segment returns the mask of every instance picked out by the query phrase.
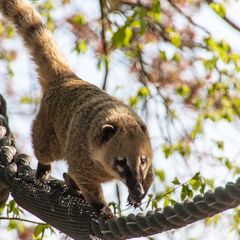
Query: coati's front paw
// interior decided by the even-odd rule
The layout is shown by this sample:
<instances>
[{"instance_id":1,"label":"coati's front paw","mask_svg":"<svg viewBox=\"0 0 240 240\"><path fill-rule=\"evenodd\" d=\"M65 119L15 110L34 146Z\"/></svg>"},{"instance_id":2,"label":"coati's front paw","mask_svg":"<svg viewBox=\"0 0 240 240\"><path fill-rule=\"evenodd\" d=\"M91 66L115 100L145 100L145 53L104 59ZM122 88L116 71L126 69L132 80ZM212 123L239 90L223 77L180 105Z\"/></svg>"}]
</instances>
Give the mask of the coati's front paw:
<instances>
[{"instance_id":1,"label":"coati's front paw","mask_svg":"<svg viewBox=\"0 0 240 240\"><path fill-rule=\"evenodd\" d=\"M127 201L128 201L128 205L133 206L135 208L142 206L141 205L141 200L143 199L138 198L134 198L134 196L130 194L129 195Z\"/></svg>"},{"instance_id":2,"label":"coati's front paw","mask_svg":"<svg viewBox=\"0 0 240 240\"><path fill-rule=\"evenodd\" d=\"M92 204L92 205L96 211L100 218L104 219L108 220L106 219L111 219L114 215L111 210L107 205L97 204Z\"/></svg>"},{"instance_id":3,"label":"coati's front paw","mask_svg":"<svg viewBox=\"0 0 240 240\"><path fill-rule=\"evenodd\" d=\"M101 210L100 208L100 217L107 220L108 219L114 218L113 217L114 215L111 210L108 206L104 206Z\"/></svg>"}]
</instances>

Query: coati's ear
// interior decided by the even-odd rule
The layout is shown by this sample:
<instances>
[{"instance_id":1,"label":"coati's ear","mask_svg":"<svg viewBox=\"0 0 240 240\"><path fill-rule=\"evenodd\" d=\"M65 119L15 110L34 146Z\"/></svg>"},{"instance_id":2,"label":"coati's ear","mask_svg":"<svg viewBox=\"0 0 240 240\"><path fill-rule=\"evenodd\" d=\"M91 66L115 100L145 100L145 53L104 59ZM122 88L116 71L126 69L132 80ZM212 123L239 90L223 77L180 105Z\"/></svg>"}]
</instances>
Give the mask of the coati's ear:
<instances>
[{"instance_id":1,"label":"coati's ear","mask_svg":"<svg viewBox=\"0 0 240 240\"><path fill-rule=\"evenodd\" d=\"M102 143L107 142L116 132L116 127L112 126L114 125L108 124L106 124L102 126L102 140L101 138Z\"/></svg>"},{"instance_id":2,"label":"coati's ear","mask_svg":"<svg viewBox=\"0 0 240 240\"><path fill-rule=\"evenodd\" d=\"M146 133L147 129L147 128L144 122L143 122L139 120L138 119L138 123L143 132Z\"/></svg>"},{"instance_id":3,"label":"coati's ear","mask_svg":"<svg viewBox=\"0 0 240 240\"><path fill-rule=\"evenodd\" d=\"M142 123L140 123L140 126L143 132L145 133L147 130L146 125Z\"/></svg>"}]
</instances>

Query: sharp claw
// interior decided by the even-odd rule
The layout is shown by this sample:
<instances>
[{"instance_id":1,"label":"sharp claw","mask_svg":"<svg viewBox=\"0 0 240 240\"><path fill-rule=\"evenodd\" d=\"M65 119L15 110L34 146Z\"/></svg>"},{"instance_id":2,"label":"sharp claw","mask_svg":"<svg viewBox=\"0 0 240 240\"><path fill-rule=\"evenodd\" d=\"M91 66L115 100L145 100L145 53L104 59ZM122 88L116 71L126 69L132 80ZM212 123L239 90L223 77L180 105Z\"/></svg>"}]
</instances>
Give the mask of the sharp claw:
<instances>
[{"instance_id":1,"label":"sharp claw","mask_svg":"<svg viewBox=\"0 0 240 240\"><path fill-rule=\"evenodd\" d=\"M133 196L129 195L128 198L128 206L134 206L132 207L136 208L141 206L141 200L137 199L136 200Z\"/></svg>"},{"instance_id":2,"label":"sharp claw","mask_svg":"<svg viewBox=\"0 0 240 240\"><path fill-rule=\"evenodd\" d=\"M111 219L114 215L111 210L108 206L104 206L100 211L100 216L104 219Z\"/></svg>"}]
</instances>

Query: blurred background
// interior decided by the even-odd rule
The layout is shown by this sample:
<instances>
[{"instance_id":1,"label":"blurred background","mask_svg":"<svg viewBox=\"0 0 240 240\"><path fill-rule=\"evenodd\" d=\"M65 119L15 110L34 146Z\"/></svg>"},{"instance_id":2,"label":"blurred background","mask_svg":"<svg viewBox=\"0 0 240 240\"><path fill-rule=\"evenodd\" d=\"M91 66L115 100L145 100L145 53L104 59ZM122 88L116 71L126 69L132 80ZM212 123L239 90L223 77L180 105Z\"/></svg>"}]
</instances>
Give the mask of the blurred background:
<instances>
[{"instance_id":1,"label":"blurred background","mask_svg":"<svg viewBox=\"0 0 240 240\"><path fill-rule=\"evenodd\" d=\"M240 2L232 0L221 1L201 0L56 0L36 0L31 2L41 14L61 50L79 77L96 85L131 106L145 121L149 129L154 152L155 180L149 194L144 200L141 208L136 210L126 206L127 189L123 184L115 182L104 185L104 193L113 211L118 215L170 206L230 181L235 181L240 175L240 119ZM12 25L0 16L0 93L7 99L10 126L14 134L19 152L28 153L32 158L32 167L36 168L37 162L34 156L31 141L31 124L38 109L41 97L41 93L34 65L27 51ZM236 208L184 228L156 235L148 239L174 240L227 239L231 240L240 239L240 208ZM47 225L39 225L41 221L18 207L11 198L0 211L0 240L17 239L21 240L34 239L67 239L64 235ZM68 169L64 161L54 163L52 175L62 179L62 173ZM35 223L25 222L30 220Z\"/></svg>"}]
</instances>

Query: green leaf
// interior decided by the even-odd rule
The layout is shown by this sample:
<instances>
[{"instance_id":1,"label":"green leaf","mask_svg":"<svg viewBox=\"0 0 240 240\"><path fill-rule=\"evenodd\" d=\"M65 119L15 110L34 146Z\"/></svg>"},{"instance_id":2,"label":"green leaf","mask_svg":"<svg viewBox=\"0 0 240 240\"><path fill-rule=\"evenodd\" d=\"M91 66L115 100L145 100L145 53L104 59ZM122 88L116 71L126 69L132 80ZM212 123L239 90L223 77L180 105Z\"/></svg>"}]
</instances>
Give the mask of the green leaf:
<instances>
[{"instance_id":1,"label":"green leaf","mask_svg":"<svg viewBox=\"0 0 240 240\"><path fill-rule=\"evenodd\" d=\"M13 200L9 201L9 202L7 206L7 211L8 213L12 213L16 207L16 202Z\"/></svg>"},{"instance_id":2,"label":"green leaf","mask_svg":"<svg viewBox=\"0 0 240 240\"><path fill-rule=\"evenodd\" d=\"M190 186L191 185L193 190L195 190L200 189L198 188L202 185L201 181L195 180L196 179L191 179L189 182Z\"/></svg>"},{"instance_id":3,"label":"green leaf","mask_svg":"<svg viewBox=\"0 0 240 240\"><path fill-rule=\"evenodd\" d=\"M166 52L164 51L160 51L159 55L162 60L165 61L167 60Z\"/></svg>"},{"instance_id":4,"label":"green leaf","mask_svg":"<svg viewBox=\"0 0 240 240\"><path fill-rule=\"evenodd\" d=\"M200 180L200 172L199 172L195 173L195 174L192 179L194 179L198 181Z\"/></svg>"},{"instance_id":5,"label":"green leaf","mask_svg":"<svg viewBox=\"0 0 240 240\"><path fill-rule=\"evenodd\" d=\"M230 170L231 170L233 166L232 165L232 164L229 160L228 158L225 162L225 166Z\"/></svg>"},{"instance_id":6,"label":"green leaf","mask_svg":"<svg viewBox=\"0 0 240 240\"><path fill-rule=\"evenodd\" d=\"M224 17L226 15L226 11L225 6L221 3L210 3L210 6L219 16Z\"/></svg>"},{"instance_id":7,"label":"green leaf","mask_svg":"<svg viewBox=\"0 0 240 240\"><path fill-rule=\"evenodd\" d=\"M85 22L85 17L83 15L77 14L79 15L75 15L72 19L73 22L81 25L85 24L86 20Z\"/></svg>"},{"instance_id":8,"label":"green leaf","mask_svg":"<svg viewBox=\"0 0 240 240\"><path fill-rule=\"evenodd\" d=\"M173 200L175 199L170 198L170 202L173 207L177 202L178 201Z\"/></svg>"},{"instance_id":9,"label":"green leaf","mask_svg":"<svg viewBox=\"0 0 240 240\"><path fill-rule=\"evenodd\" d=\"M51 226L46 224L39 224L35 227L33 235L36 239L40 234L43 234L45 230L50 228L51 230Z\"/></svg>"},{"instance_id":10,"label":"green leaf","mask_svg":"<svg viewBox=\"0 0 240 240\"><path fill-rule=\"evenodd\" d=\"M200 114L197 119L196 123L190 135L191 135L192 139L195 139L196 138L198 134L202 134L203 132L203 116Z\"/></svg>"},{"instance_id":11,"label":"green leaf","mask_svg":"<svg viewBox=\"0 0 240 240\"><path fill-rule=\"evenodd\" d=\"M133 28L139 28L141 25L139 20L133 20L135 21L131 22L130 26Z\"/></svg>"},{"instance_id":12,"label":"green leaf","mask_svg":"<svg viewBox=\"0 0 240 240\"><path fill-rule=\"evenodd\" d=\"M169 206L170 202L170 197L168 195L165 199L164 203L164 207Z\"/></svg>"},{"instance_id":13,"label":"green leaf","mask_svg":"<svg viewBox=\"0 0 240 240\"><path fill-rule=\"evenodd\" d=\"M191 149L189 143L179 142L178 144L174 146L174 150L178 152L181 156L186 157L190 155L191 151Z\"/></svg>"},{"instance_id":14,"label":"green leaf","mask_svg":"<svg viewBox=\"0 0 240 240\"><path fill-rule=\"evenodd\" d=\"M171 41L174 46L178 48L181 46L181 37L179 33L175 31L171 28L170 27L165 30L168 34Z\"/></svg>"},{"instance_id":15,"label":"green leaf","mask_svg":"<svg viewBox=\"0 0 240 240\"><path fill-rule=\"evenodd\" d=\"M125 27L121 27L113 34L112 39L112 41L115 46L115 47L120 48L126 46L128 46L131 40L132 36L133 32L132 34L132 30L131 28L127 26L128 27L123 26Z\"/></svg>"},{"instance_id":16,"label":"green leaf","mask_svg":"<svg viewBox=\"0 0 240 240\"><path fill-rule=\"evenodd\" d=\"M1 216L6 206L6 204L2 204L4 205L0 206L0 216Z\"/></svg>"},{"instance_id":17,"label":"green leaf","mask_svg":"<svg viewBox=\"0 0 240 240\"><path fill-rule=\"evenodd\" d=\"M148 97L150 93L149 92L148 88L147 87L143 87L139 89L138 94L139 97L144 97L144 98Z\"/></svg>"},{"instance_id":18,"label":"green leaf","mask_svg":"<svg viewBox=\"0 0 240 240\"><path fill-rule=\"evenodd\" d=\"M54 4L52 0L47 0L49 1L45 1L42 6L43 9L48 10L48 11L53 9L54 8Z\"/></svg>"},{"instance_id":19,"label":"green leaf","mask_svg":"<svg viewBox=\"0 0 240 240\"><path fill-rule=\"evenodd\" d=\"M20 101L21 104L29 104L33 103L33 101L32 97L29 96L25 96L21 98Z\"/></svg>"},{"instance_id":20,"label":"green leaf","mask_svg":"<svg viewBox=\"0 0 240 240\"><path fill-rule=\"evenodd\" d=\"M216 145L217 145L218 149L223 150L224 148L224 142L222 141L215 141Z\"/></svg>"},{"instance_id":21,"label":"green leaf","mask_svg":"<svg viewBox=\"0 0 240 240\"><path fill-rule=\"evenodd\" d=\"M206 179L205 177L205 183L212 189L213 189L215 184L214 183L214 179Z\"/></svg>"},{"instance_id":22,"label":"green leaf","mask_svg":"<svg viewBox=\"0 0 240 240\"><path fill-rule=\"evenodd\" d=\"M85 53L87 50L87 42L84 40L80 41L77 41L75 47L76 52L79 54L81 53Z\"/></svg>"},{"instance_id":23,"label":"green leaf","mask_svg":"<svg viewBox=\"0 0 240 240\"><path fill-rule=\"evenodd\" d=\"M192 198L193 196L193 191L190 189L188 189L188 197Z\"/></svg>"},{"instance_id":24,"label":"green leaf","mask_svg":"<svg viewBox=\"0 0 240 240\"><path fill-rule=\"evenodd\" d=\"M189 86L185 84L182 85L176 88L176 92L182 97L184 98L188 97L191 92L191 90Z\"/></svg>"},{"instance_id":25,"label":"green leaf","mask_svg":"<svg viewBox=\"0 0 240 240\"><path fill-rule=\"evenodd\" d=\"M206 59L204 60L203 58L202 62L203 60L203 64L207 71L208 70L210 71L216 68L216 64L218 59L215 55L214 57L210 59Z\"/></svg>"},{"instance_id":26,"label":"green leaf","mask_svg":"<svg viewBox=\"0 0 240 240\"><path fill-rule=\"evenodd\" d=\"M160 1L158 0L153 0L152 3L152 11L155 13L159 13L161 9L160 6Z\"/></svg>"},{"instance_id":27,"label":"green leaf","mask_svg":"<svg viewBox=\"0 0 240 240\"><path fill-rule=\"evenodd\" d=\"M152 200L152 207L156 209L157 208L158 208L157 202L154 200Z\"/></svg>"},{"instance_id":28,"label":"green leaf","mask_svg":"<svg viewBox=\"0 0 240 240\"><path fill-rule=\"evenodd\" d=\"M204 194L206 185L206 183L204 183L201 185L200 192L202 194Z\"/></svg>"},{"instance_id":29,"label":"green leaf","mask_svg":"<svg viewBox=\"0 0 240 240\"><path fill-rule=\"evenodd\" d=\"M177 177L176 176L172 182L174 185L180 185L180 183Z\"/></svg>"},{"instance_id":30,"label":"green leaf","mask_svg":"<svg viewBox=\"0 0 240 240\"><path fill-rule=\"evenodd\" d=\"M149 13L150 16L154 21L159 22L160 22L161 15L161 11L160 2L159 0L153 0L152 3L152 9Z\"/></svg>"},{"instance_id":31,"label":"green leaf","mask_svg":"<svg viewBox=\"0 0 240 240\"><path fill-rule=\"evenodd\" d=\"M146 31L147 27L146 16L147 18L147 12L145 8L143 7L138 7L137 6L136 11L134 14L137 19L139 19L140 24L140 28L139 35L143 35Z\"/></svg>"},{"instance_id":32,"label":"green leaf","mask_svg":"<svg viewBox=\"0 0 240 240\"><path fill-rule=\"evenodd\" d=\"M155 169L155 174L159 179L162 183L163 182L165 181L165 171L162 169Z\"/></svg>"},{"instance_id":33,"label":"green leaf","mask_svg":"<svg viewBox=\"0 0 240 240\"><path fill-rule=\"evenodd\" d=\"M166 158L168 158L172 155L173 151L173 149L172 145L163 145L162 148L162 150Z\"/></svg>"},{"instance_id":34,"label":"green leaf","mask_svg":"<svg viewBox=\"0 0 240 240\"><path fill-rule=\"evenodd\" d=\"M0 37L4 32L4 27L1 21L0 22Z\"/></svg>"},{"instance_id":35,"label":"green leaf","mask_svg":"<svg viewBox=\"0 0 240 240\"><path fill-rule=\"evenodd\" d=\"M14 28L11 26L7 28L7 34L8 38L12 38L14 35Z\"/></svg>"},{"instance_id":36,"label":"green leaf","mask_svg":"<svg viewBox=\"0 0 240 240\"><path fill-rule=\"evenodd\" d=\"M140 99L136 96L129 98L129 102L131 107L134 108L137 104L139 100Z\"/></svg>"},{"instance_id":37,"label":"green leaf","mask_svg":"<svg viewBox=\"0 0 240 240\"><path fill-rule=\"evenodd\" d=\"M188 194L187 195L188 191L188 187L185 185L182 186L181 195L181 199L183 202L186 198Z\"/></svg>"},{"instance_id":38,"label":"green leaf","mask_svg":"<svg viewBox=\"0 0 240 240\"><path fill-rule=\"evenodd\" d=\"M8 231L14 230L17 229L17 222L13 220L10 220L8 226L7 227Z\"/></svg>"},{"instance_id":39,"label":"green leaf","mask_svg":"<svg viewBox=\"0 0 240 240\"><path fill-rule=\"evenodd\" d=\"M172 58L173 61L177 63L179 62L180 58L180 54L178 53L174 53L173 57Z\"/></svg>"}]
</instances>

